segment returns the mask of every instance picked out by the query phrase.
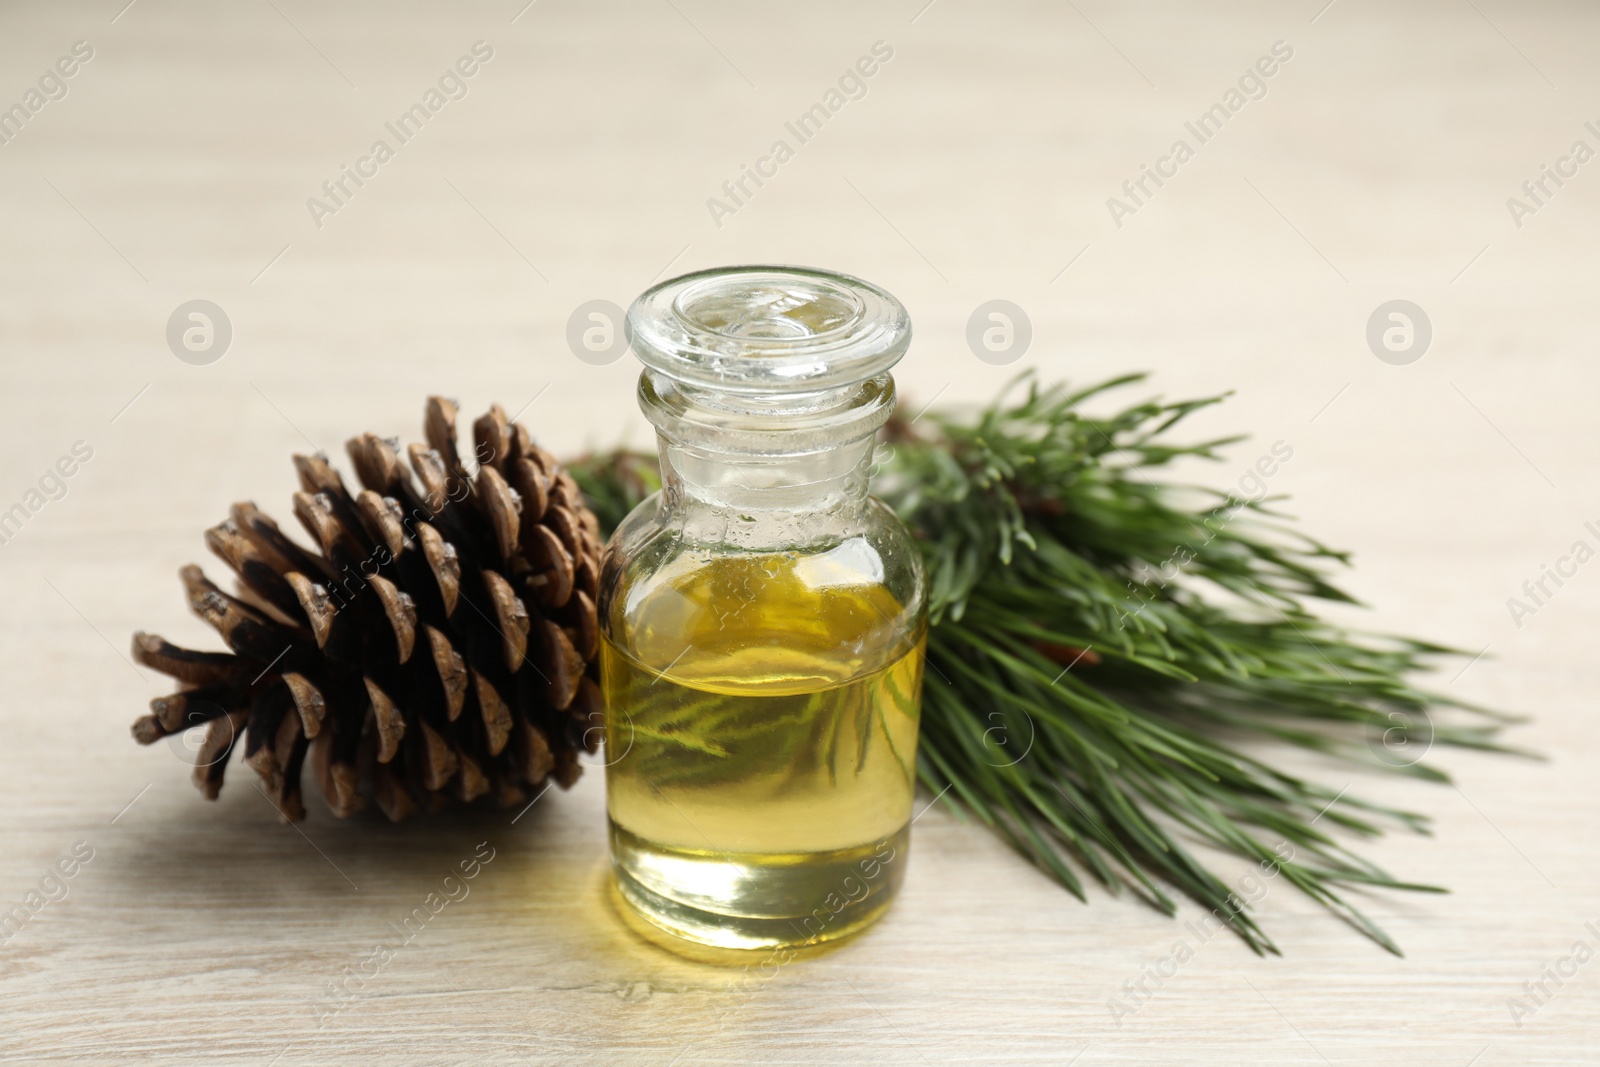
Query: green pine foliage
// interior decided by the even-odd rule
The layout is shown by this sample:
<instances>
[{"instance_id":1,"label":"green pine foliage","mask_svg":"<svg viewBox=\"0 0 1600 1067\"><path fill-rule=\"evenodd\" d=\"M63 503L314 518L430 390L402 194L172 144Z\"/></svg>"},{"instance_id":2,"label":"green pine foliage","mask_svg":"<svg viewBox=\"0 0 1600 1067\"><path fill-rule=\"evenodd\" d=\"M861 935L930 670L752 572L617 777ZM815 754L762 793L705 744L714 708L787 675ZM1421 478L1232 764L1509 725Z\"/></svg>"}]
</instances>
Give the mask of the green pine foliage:
<instances>
[{"instance_id":1,"label":"green pine foliage","mask_svg":"<svg viewBox=\"0 0 1600 1067\"><path fill-rule=\"evenodd\" d=\"M1408 679L1454 649L1412 639L1352 633L1317 618L1316 601L1353 603L1327 576L1348 557L1298 533L1267 504L1161 479L1165 468L1182 457L1214 458L1238 437L1185 445L1168 439L1174 424L1223 397L1169 403L1151 399L1096 418L1084 404L1144 378L1133 374L1072 393L1025 377L977 414L937 413L886 426L872 488L916 534L928 567L931 620L917 773L925 786L960 814L978 819L1080 899L1088 877L1115 892L1127 887L1169 915L1180 892L1212 911L1258 953L1279 951L1237 896L1192 847L1211 846L1263 865L1393 953L1400 948L1348 900L1349 889L1440 890L1392 878L1341 843L1396 827L1426 833L1427 820L1276 769L1253 752L1271 741L1439 782L1447 777L1407 754L1435 743L1503 751L1496 732L1513 718L1415 688ZM568 464L607 529L660 484L652 458L619 451Z\"/></svg>"}]
</instances>

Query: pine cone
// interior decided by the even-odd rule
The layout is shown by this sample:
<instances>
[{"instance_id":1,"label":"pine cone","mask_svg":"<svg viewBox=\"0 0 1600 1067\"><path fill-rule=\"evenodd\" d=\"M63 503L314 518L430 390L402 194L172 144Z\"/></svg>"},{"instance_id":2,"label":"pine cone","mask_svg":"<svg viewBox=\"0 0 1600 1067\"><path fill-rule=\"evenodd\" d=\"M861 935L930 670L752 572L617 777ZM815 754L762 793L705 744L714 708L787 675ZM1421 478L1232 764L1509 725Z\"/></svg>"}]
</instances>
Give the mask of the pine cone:
<instances>
[{"instance_id":1,"label":"pine cone","mask_svg":"<svg viewBox=\"0 0 1600 1067\"><path fill-rule=\"evenodd\" d=\"M426 445L406 449L415 482L398 456L398 443L367 434L346 443L363 490L353 498L325 455L293 456L302 490L294 495L294 513L320 548L320 555L301 548L250 502L233 505L230 520L207 531L207 546L238 574L237 596L221 591L193 564L180 571L192 610L220 632L231 653L190 651L143 632L133 637L135 659L182 682L180 693L151 701L152 712L132 725L141 744L208 723L193 773L198 787L212 800L220 792L227 760L243 733L244 756L286 819L302 819L300 772L308 754L328 805L341 818L361 808L370 795L390 819L491 793L503 805L517 805L551 776L568 788L582 771L577 752L599 744L602 704L596 678L599 528L571 477L497 406L474 424L476 477L470 475L456 450L455 403L434 396L425 406Z\"/></svg>"}]
</instances>

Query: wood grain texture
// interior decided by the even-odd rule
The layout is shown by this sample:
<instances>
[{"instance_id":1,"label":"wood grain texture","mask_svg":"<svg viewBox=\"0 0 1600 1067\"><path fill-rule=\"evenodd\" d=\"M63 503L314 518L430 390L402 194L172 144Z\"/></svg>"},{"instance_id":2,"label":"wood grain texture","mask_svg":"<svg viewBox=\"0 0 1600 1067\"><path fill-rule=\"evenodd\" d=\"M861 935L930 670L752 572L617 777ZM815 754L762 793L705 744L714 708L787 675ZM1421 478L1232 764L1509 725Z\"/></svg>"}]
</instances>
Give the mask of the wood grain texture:
<instances>
[{"instance_id":1,"label":"wood grain texture","mask_svg":"<svg viewBox=\"0 0 1600 1067\"><path fill-rule=\"evenodd\" d=\"M1591 133L1600 80L1591 55L1600 13L1579 4L1220 4L1137 3L649 4L214 4L101 1L0 9L0 105L10 105L80 39L95 53L0 151L0 513L82 440L94 452L0 549L0 913L22 903L78 841L94 855L0 950L0 1058L19 1063L1080 1064L1565 1065L1600 1062L1600 962L1585 963L1518 1027L1506 1004L1600 925L1595 634L1600 562L1587 562L1518 621L1505 602L1583 539L1600 548L1593 332L1600 179L1588 163L1516 226L1505 201ZM423 396L445 391L473 415L498 399L558 454L649 435L633 404L631 360L592 367L567 350L567 316L587 299L627 300L662 273L739 260L814 263L866 275L906 300L919 335L898 379L913 404L976 401L1023 366L1079 380L1147 367L1166 396L1238 390L1193 431L1254 433L1208 481L1232 483L1277 439L1295 452L1271 481L1319 536L1360 554L1349 584L1375 609L1348 618L1386 630L1427 633L1487 656L1450 666L1437 685L1537 717L1515 735L1548 763L1436 752L1458 790L1296 761L1336 786L1432 813L1437 833L1365 846L1395 873L1451 887L1450 896L1374 896L1363 903L1409 953L1395 960L1278 884L1257 905L1287 958L1259 961L1226 935L1206 942L1132 900L1093 890L1082 905L940 806L919 821L907 891L881 927L850 947L760 979L671 957L627 933L606 903L601 773L513 818L494 810L391 827L376 816L283 826L241 767L209 805L169 747L136 748L126 729L162 684L124 658L135 628L194 644L212 639L185 611L176 574L233 501L249 499L288 522L292 450L328 449L365 429L420 441ZM1294 49L1265 87L1117 227L1106 205L1280 39ZM481 39L494 55L334 213L315 220L307 205ZM1410 367L1379 363L1363 340L1368 314L1394 297L1421 303L1435 326L1431 350ZM1013 368L980 363L963 341L971 309L1000 296L1028 310L1033 346ZM163 339L169 314L196 297L221 304L234 325L230 351L208 367L179 362ZM881 39L894 54L804 145L786 129ZM469 889L405 940L404 921L482 841L494 854ZM705 203L781 138L794 156L719 220ZM1183 940L1195 953L1120 1019L1107 1005Z\"/></svg>"}]
</instances>

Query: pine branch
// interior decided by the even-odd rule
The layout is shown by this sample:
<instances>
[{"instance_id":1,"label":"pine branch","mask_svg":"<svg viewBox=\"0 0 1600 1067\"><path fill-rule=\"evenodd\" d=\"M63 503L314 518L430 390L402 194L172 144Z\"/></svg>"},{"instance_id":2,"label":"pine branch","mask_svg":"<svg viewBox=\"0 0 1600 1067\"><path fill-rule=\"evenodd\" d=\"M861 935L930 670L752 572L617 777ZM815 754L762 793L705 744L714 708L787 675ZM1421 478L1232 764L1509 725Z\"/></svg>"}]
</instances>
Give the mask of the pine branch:
<instances>
[{"instance_id":1,"label":"pine branch","mask_svg":"<svg viewBox=\"0 0 1600 1067\"><path fill-rule=\"evenodd\" d=\"M1177 910L1169 886L1211 910L1258 953L1279 951L1235 893L1184 845L1197 841L1258 863L1261 877L1281 877L1392 953L1399 947L1341 894L1349 887L1441 891L1395 879L1342 846L1330 830L1369 837L1395 827L1426 833L1425 816L1372 804L1275 769L1242 751L1243 743L1266 740L1437 781L1447 776L1419 761L1378 758L1378 753L1427 742L1501 751L1496 731L1517 719L1412 687L1407 678L1454 649L1412 639L1351 633L1318 619L1309 602L1355 603L1326 574L1349 557L1299 533L1261 501L1158 480L1163 468L1183 457L1214 459L1238 437L1175 445L1166 434L1185 417L1224 398L1138 403L1108 416L1090 417L1083 404L1145 377L1131 374L1073 393L1024 378L977 415L928 414L926 432L894 419L885 429L886 449L873 488L918 537L928 568L931 622L918 769L920 780L960 813L973 815L1071 892L1083 898L1082 871L1114 893L1126 886L1169 915ZM659 484L652 458L614 452L568 464L608 529Z\"/></svg>"}]
</instances>

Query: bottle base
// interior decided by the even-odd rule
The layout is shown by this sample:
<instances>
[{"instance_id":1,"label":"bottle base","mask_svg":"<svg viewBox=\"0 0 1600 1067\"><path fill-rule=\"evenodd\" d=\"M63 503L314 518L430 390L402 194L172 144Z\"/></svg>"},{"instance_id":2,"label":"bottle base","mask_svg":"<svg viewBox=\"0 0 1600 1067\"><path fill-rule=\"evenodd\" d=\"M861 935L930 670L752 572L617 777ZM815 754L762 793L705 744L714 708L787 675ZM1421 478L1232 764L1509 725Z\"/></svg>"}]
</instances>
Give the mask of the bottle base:
<instances>
[{"instance_id":1,"label":"bottle base","mask_svg":"<svg viewBox=\"0 0 1600 1067\"><path fill-rule=\"evenodd\" d=\"M883 915L903 880L908 851L909 826L875 844L826 852L769 854L731 853L665 847L611 823L613 885L626 908L653 928L687 944L733 953L810 948L856 935Z\"/></svg>"}]
</instances>

